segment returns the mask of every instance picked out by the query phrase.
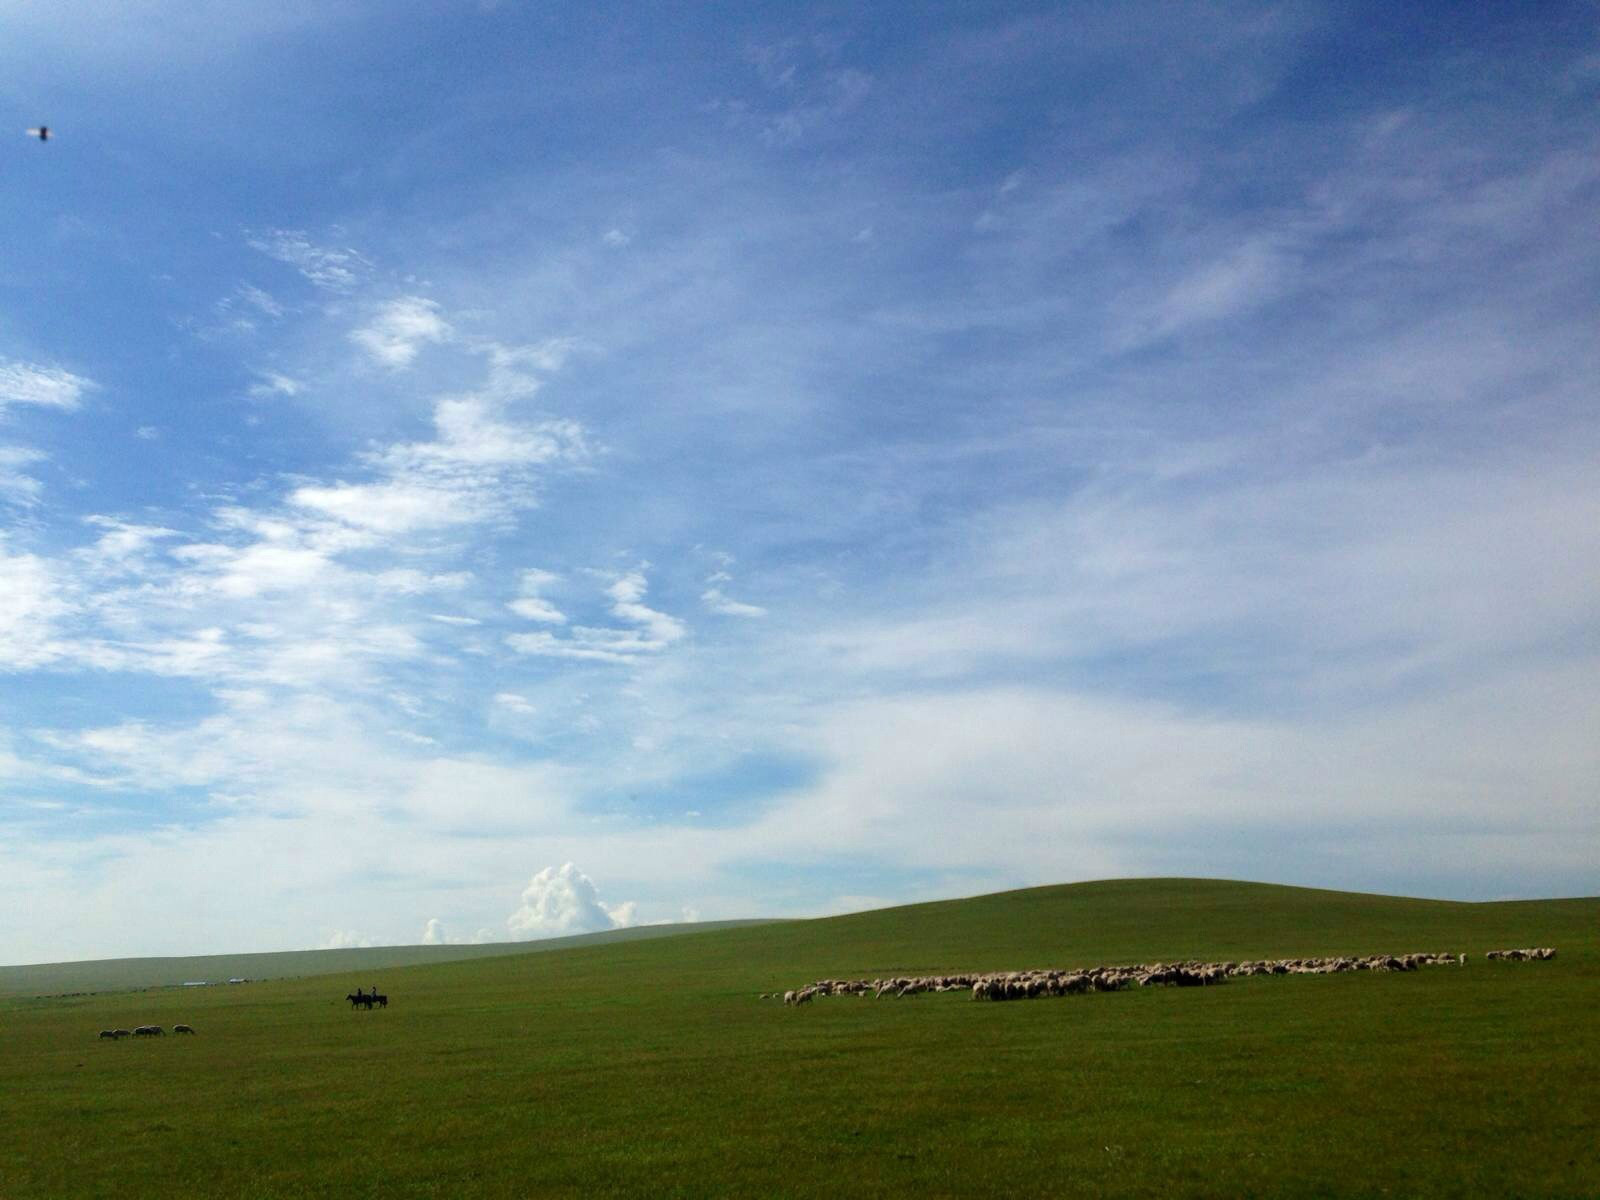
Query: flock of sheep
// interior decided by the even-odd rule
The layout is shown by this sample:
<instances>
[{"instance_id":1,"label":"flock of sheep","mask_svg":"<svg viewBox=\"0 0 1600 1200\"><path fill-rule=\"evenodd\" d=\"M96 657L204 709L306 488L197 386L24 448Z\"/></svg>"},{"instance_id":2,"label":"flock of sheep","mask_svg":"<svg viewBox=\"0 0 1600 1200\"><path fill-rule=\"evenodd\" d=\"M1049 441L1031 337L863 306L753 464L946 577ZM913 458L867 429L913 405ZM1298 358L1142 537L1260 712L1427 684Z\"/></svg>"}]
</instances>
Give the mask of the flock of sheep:
<instances>
[{"instance_id":1,"label":"flock of sheep","mask_svg":"<svg viewBox=\"0 0 1600 1200\"><path fill-rule=\"evenodd\" d=\"M1069 970L1036 970L852 980L822 980L782 994L784 1004L806 1004L818 996L900 997L925 992L969 991L974 1000L1007 1000L1122 990L1134 986L1202 986L1218 984L1237 976L1301 974L1327 974L1354 971L1410 971L1427 965L1465 965L1467 955L1444 953L1414 953L1408 954L1279 959L1237 962L1190 961L1119 966L1099 966ZM1555 958L1554 948L1489 951L1488 959L1541 960ZM761 998L779 998L777 993L764 993Z\"/></svg>"},{"instance_id":2,"label":"flock of sheep","mask_svg":"<svg viewBox=\"0 0 1600 1200\"><path fill-rule=\"evenodd\" d=\"M1531 960L1546 960L1553 959L1556 955L1555 948L1541 947L1539 948L1526 948L1491 951L1486 954L1486 958L1492 960L1498 959L1518 961Z\"/></svg>"},{"instance_id":3,"label":"flock of sheep","mask_svg":"<svg viewBox=\"0 0 1600 1200\"><path fill-rule=\"evenodd\" d=\"M101 1039L116 1040L131 1036L137 1037L164 1036L166 1031L160 1025L140 1025L131 1030L123 1029L101 1030L97 1036ZM195 1034L194 1027L180 1023L173 1026L173 1034Z\"/></svg>"}]
</instances>

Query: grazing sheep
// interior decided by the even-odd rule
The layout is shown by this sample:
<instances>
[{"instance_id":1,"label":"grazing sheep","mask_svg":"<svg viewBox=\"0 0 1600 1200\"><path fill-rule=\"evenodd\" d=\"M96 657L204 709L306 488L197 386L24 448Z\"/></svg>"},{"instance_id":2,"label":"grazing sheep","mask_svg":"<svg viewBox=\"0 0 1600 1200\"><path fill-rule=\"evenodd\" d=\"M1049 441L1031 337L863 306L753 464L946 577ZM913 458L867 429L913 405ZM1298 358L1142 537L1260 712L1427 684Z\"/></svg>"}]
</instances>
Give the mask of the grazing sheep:
<instances>
[{"instance_id":1,"label":"grazing sheep","mask_svg":"<svg viewBox=\"0 0 1600 1200\"><path fill-rule=\"evenodd\" d=\"M112 1030L101 1030L97 1036L102 1039L116 1040L117 1036L116 1031Z\"/></svg>"},{"instance_id":2,"label":"grazing sheep","mask_svg":"<svg viewBox=\"0 0 1600 1200\"><path fill-rule=\"evenodd\" d=\"M1440 952L1386 955L1291 958L1275 960L1211 962L1194 960L1172 963L1155 962L1131 966L1099 966L1066 971L1053 969L913 977L894 977L859 981L823 980L784 994L785 1004L807 1003L815 996L856 994L861 997L904 997L927 991L965 990L973 1000L1003 1000L1114 991L1133 986L1211 986L1235 977L1258 975L1327 974L1355 971L1413 971L1424 965L1462 965L1467 956ZM1546 959L1556 956L1553 948L1490 952L1489 958Z\"/></svg>"},{"instance_id":3,"label":"grazing sheep","mask_svg":"<svg viewBox=\"0 0 1600 1200\"><path fill-rule=\"evenodd\" d=\"M164 1036L165 1032L162 1027L153 1025L143 1025L135 1028L132 1032L133 1036L139 1037L158 1036Z\"/></svg>"},{"instance_id":4,"label":"grazing sheep","mask_svg":"<svg viewBox=\"0 0 1600 1200\"><path fill-rule=\"evenodd\" d=\"M1511 949L1488 952L1485 957L1491 960L1527 961L1532 960L1548 960L1556 958L1556 949L1547 947L1529 948Z\"/></svg>"},{"instance_id":5,"label":"grazing sheep","mask_svg":"<svg viewBox=\"0 0 1600 1200\"><path fill-rule=\"evenodd\" d=\"M173 1034L195 1034L195 1030L192 1026L185 1024L176 1024L173 1028Z\"/></svg>"}]
</instances>

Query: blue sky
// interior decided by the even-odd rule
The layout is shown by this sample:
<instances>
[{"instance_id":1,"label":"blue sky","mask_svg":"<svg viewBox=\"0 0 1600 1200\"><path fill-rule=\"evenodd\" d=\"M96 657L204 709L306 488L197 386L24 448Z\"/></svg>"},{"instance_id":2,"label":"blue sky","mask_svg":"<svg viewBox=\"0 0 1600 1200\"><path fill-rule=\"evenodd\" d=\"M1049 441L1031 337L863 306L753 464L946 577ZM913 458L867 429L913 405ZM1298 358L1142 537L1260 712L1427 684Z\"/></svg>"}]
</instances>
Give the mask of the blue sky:
<instances>
[{"instance_id":1,"label":"blue sky","mask_svg":"<svg viewBox=\"0 0 1600 1200\"><path fill-rule=\"evenodd\" d=\"M484 4L267 6L224 3L1 5L0 98L15 128L0 184L0 742L0 961L534 936L643 921L810 914L1049 882L1145 874L1214 875L1470 899L1600 891L1600 433L1594 380L1600 377L1600 42L1591 5L1475 10L1320 4L794 6Z\"/></svg>"}]
</instances>

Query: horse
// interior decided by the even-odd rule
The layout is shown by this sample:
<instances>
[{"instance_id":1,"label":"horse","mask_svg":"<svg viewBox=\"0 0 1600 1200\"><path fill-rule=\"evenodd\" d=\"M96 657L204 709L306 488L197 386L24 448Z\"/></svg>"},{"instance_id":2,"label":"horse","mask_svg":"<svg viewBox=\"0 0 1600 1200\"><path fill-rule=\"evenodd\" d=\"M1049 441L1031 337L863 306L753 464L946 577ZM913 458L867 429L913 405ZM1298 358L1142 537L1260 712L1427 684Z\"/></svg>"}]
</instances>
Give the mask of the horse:
<instances>
[{"instance_id":1,"label":"horse","mask_svg":"<svg viewBox=\"0 0 1600 1200\"><path fill-rule=\"evenodd\" d=\"M353 994L347 994L347 999L350 1003L352 1010L359 1006L370 1010L374 1002L374 998L363 993L359 991Z\"/></svg>"}]
</instances>

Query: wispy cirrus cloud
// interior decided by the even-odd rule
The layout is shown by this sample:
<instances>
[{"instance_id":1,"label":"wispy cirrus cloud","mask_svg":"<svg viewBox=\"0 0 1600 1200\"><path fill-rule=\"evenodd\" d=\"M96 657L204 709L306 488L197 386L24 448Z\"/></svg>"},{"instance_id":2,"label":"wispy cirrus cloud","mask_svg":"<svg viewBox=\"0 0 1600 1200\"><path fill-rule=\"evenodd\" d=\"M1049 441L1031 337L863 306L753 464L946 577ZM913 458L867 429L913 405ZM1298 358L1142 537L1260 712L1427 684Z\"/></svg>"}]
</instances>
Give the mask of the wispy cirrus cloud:
<instances>
[{"instance_id":1,"label":"wispy cirrus cloud","mask_svg":"<svg viewBox=\"0 0 1600 1200\"><path fill-rule=\"evenodd\" d=\"M47 456L41 452L27 447L0 445L0 500L15 505L30 505L37 501L42 491L42 484L35 478L27 473L26 468L46 460Z\"/></svg>"},{"instance_id":2,"label":"wispy cirrus cloud","mask_svg":"<svg viewBox=\"0 0 1600 1200\"><path fill-rule=\"evenodd\" d=\"M63 556L8 555L0 659L15 670L59 661L83 668L205 680L218 686L365 687L383 670L430 655L428 630L469 629L482 618L425 611L443 595L467 604L478 583L472 572L453 568L460 550L436 535L491 528L536 503L540 473L581 462L590 450L582 427L572 420L516 412L568 353L561 343L518 347L486 342L460 364L480 374L479 386L449 393L435 402L435 439L380 445L360 454L354 476L329 482L293 480L288 487L256 491L249 503L220 503L206 513L199 529L92 513L86 520L96 540ZM32 502L38 489L26 479L10 481L13 498ZM18 467L38 461L38 453L17 452Z\"/></svg>"},{"instance_id":3,"label":"wispy cirrus cloud","mask_svg":"<svg viewBox=\"0 0 1600 1200\"><path fill-rule=\"evenodd\" d=\"M371 273L372 263L357 251L347 247L331 247L315 244L304 231L279 229L266 231L249 239L250 246L272 258L293 267L309 282L320 289L336 293L352 293Z\"/></svg>"},{"instance_id":4,"label":"wispy cirrus cloud","mask_svg":"<svg viewBox=\"0 0 1600 1200\"><path fill-rule=\"evenodd\" d=\"M618 664L635 663L646 657L658 654L686 636L687 628L683 621L642 603L648 589L644 566L612 579L602 590L610 600L609 610L612 616L625 623L623 627L575 625L562 635L545 632L510 634L504 641L519 654Z\"/></svg>"},{"instance_id":5,"label":"wispy cirrus cloud","mask_svg":"<svg viewBox=\"0 0 1600 1200\"><path fill-rule=\"evenodd\" d=\"M4 541L0 539L0 669L14 671L38 668L61 657L62 651L56 636L56 622L73 610L53 564L35 554L7 552Z\"/></svg>"},{"instance_id":6,"label":"wispy cirrus cloud","mask_svg":"<svg viewBox=\"0 0 1600 1200\"><path fill-rule=\"evenodd\" d=\"M701 600L709 610L720 615L748 618L759 618L767 615L767 610L762 607L735 600L725 595L719 585L707 589L701 595Z\"/></svg>"},{"instance_id":7,"label":"wispy cirrus cloud","mask_svg":"<svg viewBox=\"0 0 1600 1200\"><path fill-rule=\"evenodd\" d=\"M63 369L24 362L0 360L0 416L4 415L6 407L12 405L25 405L73 410L78 407L84 394L96 386L92 381Z\"/></svg>"},{"instance_id":8,"label":"wispy cirrus cloud","mask_svg":"<svg viewBox=\"0 0 1600 1200\"><path fill-rule=\"evenodd\" d=\"M566 624L567 617L539 593L561 581L560 575L539 569L527 569L520 574L520 595L506 605L508 609L524 619L551 624Z\"/></svg>"}]
</instances>

